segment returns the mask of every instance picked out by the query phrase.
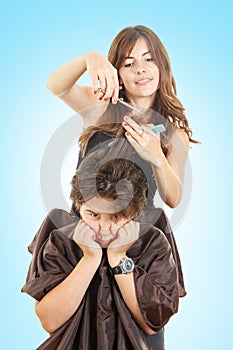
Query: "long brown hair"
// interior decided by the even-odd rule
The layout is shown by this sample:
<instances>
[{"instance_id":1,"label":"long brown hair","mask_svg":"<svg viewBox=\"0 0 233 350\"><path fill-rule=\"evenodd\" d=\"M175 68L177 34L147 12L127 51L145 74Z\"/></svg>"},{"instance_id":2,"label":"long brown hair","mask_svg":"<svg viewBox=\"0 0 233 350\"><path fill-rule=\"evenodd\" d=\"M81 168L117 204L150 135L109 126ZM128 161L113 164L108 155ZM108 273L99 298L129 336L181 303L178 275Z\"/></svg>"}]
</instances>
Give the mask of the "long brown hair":
<instances>
[{"instance_id":1,"label":"long brown hair","mask_svg":"<svg viewBox=\"0 0 233 350\"><path fill-rule=\"evenodd\" d=\"M126 57L130 54L138 39L143 38L146 42L160 73L160 79L158 89L154 100L150 108L158 113L176 128L181 128L187 133L190 142L199 143L192 138L192 130L190 129L188 121L185 115L185 109L179 100L176 95L176 84L173 76L169 57L165 48L156 34L150 29L142 25L133 26L127 27L120 31L111 44L108 55L108 59L113 66L119 71L120 68ZM116 105L109 103L109 105L105 112L99 119L95 127L87 128L82 134L79 139L81 150L85 153L86 146L91 136L96 132L101 130L102 131L110 132L116 135L123 133L123 128L121 125L123 116L130 111L127 107ZM119 97L125 101L130 102L125 92L124 87L120 91ZM141 123L145 122L142 118Z\"/></svg>"}]
</instances>

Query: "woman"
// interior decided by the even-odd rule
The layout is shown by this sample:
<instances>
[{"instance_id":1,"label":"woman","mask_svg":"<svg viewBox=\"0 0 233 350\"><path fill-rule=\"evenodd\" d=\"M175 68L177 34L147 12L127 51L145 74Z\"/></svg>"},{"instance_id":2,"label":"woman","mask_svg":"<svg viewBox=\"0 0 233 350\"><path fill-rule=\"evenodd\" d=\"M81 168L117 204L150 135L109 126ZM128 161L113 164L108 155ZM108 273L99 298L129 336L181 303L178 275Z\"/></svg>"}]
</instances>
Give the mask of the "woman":
<instances>
[{"instance_id":1,"label":"woman","mask_svg":"<svg viewBox=\"0 0 233 350\"><path fill-rule=\"evenodd\" d=\"M49 78L47 85L49 89L83 117L84 127L88 128L81 137L80 144L84 151L89 140L97 130L111 131L112 135L117 135L122 125L126 133L126 137L142 158L150 162L159 194L166 204L173 208L177 206L182 196L182 190L184 179L185 164L188 156L189 142L195 142L192 138L192 133L184 113L184 109L176 95L176 86L172 73L168 55L163 45L155 33L145 26L126 27L115 37L109 51L108 59L96 52L90 52L64 65L52 74ZM149 109L158 112L175 131L169 135L168 147L162 144L158 137L147 128L142 134L142 127L133 127L131 120L123 120L127 110L119 106L118 97L144 110ZM77 84L78 79L87 71L92 79L92 86L81 86ZM143 125L143 119L139 122ZM93 126L98 128L89 128Z\"/></svg>"}]
</instances>

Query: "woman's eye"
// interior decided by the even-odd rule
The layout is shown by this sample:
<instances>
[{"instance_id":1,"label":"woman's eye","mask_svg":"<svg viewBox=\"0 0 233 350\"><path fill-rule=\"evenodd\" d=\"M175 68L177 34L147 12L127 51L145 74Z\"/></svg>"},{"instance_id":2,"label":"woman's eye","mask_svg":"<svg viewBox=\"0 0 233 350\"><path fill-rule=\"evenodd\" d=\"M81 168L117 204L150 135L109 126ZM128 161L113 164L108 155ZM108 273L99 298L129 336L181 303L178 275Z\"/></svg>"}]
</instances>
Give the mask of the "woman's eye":
<instances>
[{"instance_id":1,"label":"woman's eye","mask_svg":"<svg viewBox=\"0 0 233 350\"><path fill-rule=\"evenodd\" d=\"M155 60L153 58L149 58L148 57L147 62L153 62Z\"/></svg>"},{"instance_id":2,"label":"woman's eye","mask_svg":"<svg viewBox=\"0 0 233 350\"><path fill-rule=\"evenodd\" d=\"M125 64L125 67L128 68L132 67L133 63L129 63Z\"/></svg>"}]
</instances>

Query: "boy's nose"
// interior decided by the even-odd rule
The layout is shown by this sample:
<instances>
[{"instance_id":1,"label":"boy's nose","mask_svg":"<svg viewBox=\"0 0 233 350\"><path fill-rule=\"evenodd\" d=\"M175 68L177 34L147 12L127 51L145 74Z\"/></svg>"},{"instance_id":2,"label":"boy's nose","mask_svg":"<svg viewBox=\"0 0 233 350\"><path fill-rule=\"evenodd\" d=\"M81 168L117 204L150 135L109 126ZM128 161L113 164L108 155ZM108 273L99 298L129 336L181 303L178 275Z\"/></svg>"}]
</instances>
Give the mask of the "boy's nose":
<instances>
[{"instance_id":1,"label":"boy's nose","mask_svg":"<svg viewBox=\"0 0 233 350\"><path fill-rule=\"evenodd\" d=\"M109 220L101 220L99 223L99 229L102 230L109 230L111 228L112 224L113 223Z\"/></svg>"},{"instance_id":2,"label":"boy's nose","mask_svg":"<svg viewBox=\"0 0 233 350\"><path fill-rule=\"evenodd\" d=\"M98 230L101 235L113 235L117 232L119 228L117 224L117 223L114 222L110 220L101 220L99 223L99 230Z\"/></svg>"}]
</instances>

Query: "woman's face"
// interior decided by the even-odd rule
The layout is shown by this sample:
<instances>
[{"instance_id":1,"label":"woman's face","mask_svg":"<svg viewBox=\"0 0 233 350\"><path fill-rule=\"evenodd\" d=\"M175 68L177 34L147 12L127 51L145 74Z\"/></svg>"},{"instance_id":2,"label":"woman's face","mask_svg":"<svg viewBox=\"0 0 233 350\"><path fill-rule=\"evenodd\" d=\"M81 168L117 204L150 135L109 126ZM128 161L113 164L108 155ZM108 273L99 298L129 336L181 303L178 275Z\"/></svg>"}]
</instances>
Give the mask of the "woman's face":
<instances>
[{"instance_id":1,"label":"woman's face","mask_svg":"<svg viewBox=\"0 0 233 350\"><path fill-rule=\"evenodd\" d=\"M127 58L126 56L119 70L120 81L124 86L126 94L130 101L143 107L148 108L150 107L153 101L157 91L160 77L159 70L155 63L151 53L145 40L140 38L136 43L133 49Z\"/></svg>"}]
</instances>

